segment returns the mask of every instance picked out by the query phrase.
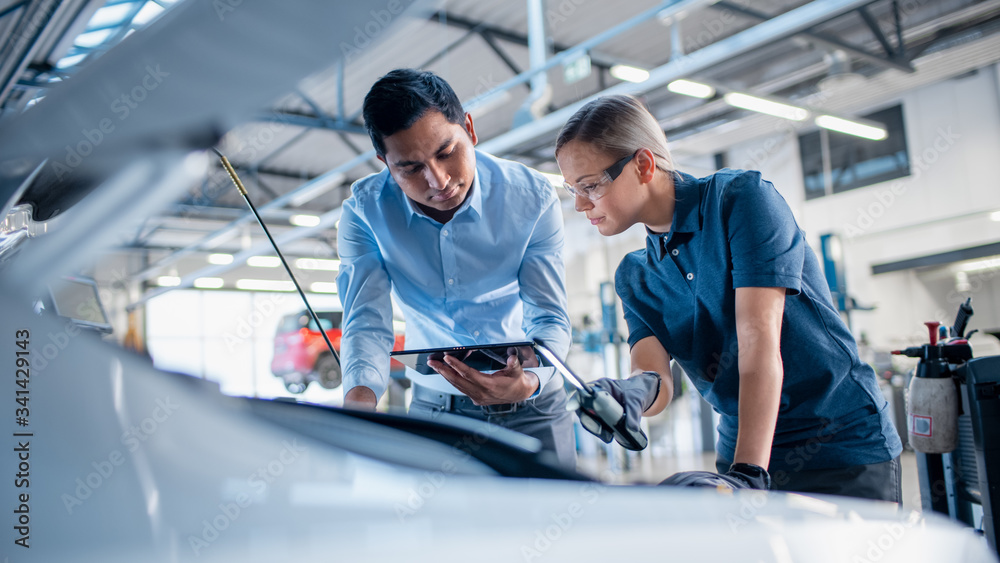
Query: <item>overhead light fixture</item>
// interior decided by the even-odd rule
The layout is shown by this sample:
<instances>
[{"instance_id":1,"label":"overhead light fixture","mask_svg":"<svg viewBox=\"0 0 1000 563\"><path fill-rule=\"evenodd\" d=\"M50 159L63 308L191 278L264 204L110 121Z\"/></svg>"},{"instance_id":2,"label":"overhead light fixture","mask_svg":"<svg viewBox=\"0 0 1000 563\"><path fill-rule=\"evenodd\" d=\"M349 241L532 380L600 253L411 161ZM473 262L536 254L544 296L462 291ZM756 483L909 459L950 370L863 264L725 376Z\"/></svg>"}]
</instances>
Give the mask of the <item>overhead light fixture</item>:
<instances>
[{"instance_id":1,"label":"overhead light fixture","mask_svg":"<svg viewBox=\"0 0 1000 563\"><path fill-rule=\"evenodd\" d=\"M225 265L229 264L233 262L233 255L229 254L219 253L215 253L209 255L207 259L209 263L217 265Z\"/></svg>"},{"instance_id":2,"label":"overhead light fixture","mask_svg":"<svg viewBox=\"0 0 1000 563\"><path fill-rule=\"evenodd\" d=\"M679 79L669 83L666 88L675 93L703 99L709 98L715 95L715 88L709 85L683 79Z\"/></svg>"},{"instance_id":3,"label":"overhead light fixture","mask_svg":"<svg viewBox=\"0 0 1000 563\"><path fill-rule=\"evenodd\" d=\"M807 118L809 114L808 111L802 108L746 94L735 92L724 94L724 99L727 104L735 107L790 120L797 121L801 121Z\"/></svg>"},{"instance_id":4,"label":"overhead light fixture","mask_svg":"<svg viewBox=\"0 0 1000 563\"><path fill-rule=\"evenodd\" d=\"M310 291L317 293L330 293L334 294L338 293L337 284L332 282L315 282L310 285Z\"/></svg>"},{"instance_id":5,"label":"overhead light fixture","mask_svg":"<svg viewBox=\"0 0 1000 563\"><path fill-rule=\"evenodd\" d=\"M320 217L315 215L301 214L296 215L292 215L289 220L292 225L303 227L312 227L320 224Z\"/></svg>"},{"instance_id":6,"label":"overhead light fixture","mask_svg":"<svg viewBox=\"0 0 1000 563\"><path fill-rule=\"evenodd\" d=\"M609 72L614 77L620 80L635 83L640 83L649 79L649 71L636 67L620 64L616 64L611 67Z\"/></svg>"},{"instance_id":7,"label":"overhead light fixture","mask_svg":"<svg viewBox=\"0 0 1000 563\"><path fill-rule=\"evenodd\" d=\"M121 3L105 6L97 10L88 22L87 28L91 29L114 26L123 24L125 19L130 11L134 9L134 4L130 2L128 3Z\"/></svg>"},{"instance_id":8,"label":"overhead light fixture","mask_svg":"<svg viewBox=\"0 0 1000 563\"><path fill-rule=\"evenodd\" d=\"M295 266L300 269L309 270L338 271L341 261L337 259L325 259L303 258L296 259Z\"/></svg>"},{"instance_id":9,"label":"overhead light fixture","mask_svg":"<svg viewBox=\"0 0 1000 563\"><path fill-rule=\"evenodd\" d=\"M164 287L170 287L179 286L181 282L181 278L177 276L159 276L157 279L157 285Z\"/></svg>"},{"instance_id":10,"label":"overhead light fixture","mask_svg":"<svg viewBox=\"0 0 1000 563\"><path fill-rule=\"evenodd\" d=\"M1000 257L994 257L988 259L962 263L959 265L958 270L963 272L970 273L991 270L1000 270Z\"/></svg>"},{"instance_id":11,"label":"overhead light fixture","mask_svg":"<svg viewBox=\"0 0 1000 563\"><path fill-rule=\"evenodd\" d=\"M1000 210L996 211L995 211L990 214L990 219L993 221L1000 222Z\"/></svg>"},{"instance_id":12,"label":"overhead light fixture","mask_svg":"<svg viewBox=\"0 0 1000 563\"><path fill-rule=\"evenodd\" d=\"M131 22L135 25L145 25L161 14L164 10L164 8L155 2L147 2L133 18Z\"/></svg>"},{"instance_id":13,"label":"overhead light fixture","mask_svg":"<svg viewBox=\"0 0 1000 563\"><path fill-rule=\"evenodd\" d=\"M224 286L224 281L222 278L214 277L204 277L198 278L193 282L194 287L202 289L216 289Z\"/></svg>"},{"instance_id":14,"label":"overhead light fixture","mask_svg":"<svg viewBox=\"0 0 1000 563\"><path fill-rule=\"evenodd\" d=\"M256 291L295 291L294 283L290 281L250 279L241 279L236 281L235 285L237 289Z\"/></svg>"},{"instance_id":15,"label":"overhead light fixture","mask_svg":"<svg viewBox=\"0 0 1000 563\"><path fill-rule=\"evenodd\" d=\"M821 115L815 119L816 125L823 128L868 139L877 141L886 139L888 135L886 129L854 121L827 115Z\"/></svg>"},{"instance_id":16,"label":"overhead light fixture","mask_svg":"<svg viewBox=\"0 0 1000 563\"><path fill-rule=\"evenodd\" d=\"M820 79L817 84L820 91L832 95L843 89L856 87L864 84L867 80L863 75L854 71L850 55L841 49L836 49L825 54L823 58L827 67L827 75Z\"/></svg>"},{"instance_id":17,"label":"overhead light fixture","mask_svg":"<svg viewBox=\"0 0 1000 563\"><path fill-rule=\"evenodd\" d=\"M116 29L102 29L85 33L84 33L76 37L74 41L75 45L84 48L93 48L105 42L113 33Z\"/></svg>"},{"instance_id":18,"label":"overhead light fixture","mask_svg":"<svg viewBox=\"0 0 1000 563\"><path fill-rule=\"evenodd\" d=\"M550 173L546 173L542 172L541 174L555 187L562 187L564 182L564 178L562 175Z\"/></svg>"},{"instance_id":19,"label":"overhead light fixture","mask_svg":"<svg viewBox=\"0 0 1000 563\"><path fill-rule=\"evenodd\" d=\"M279 258L275 256L252 256L247 259L246 264L253 267L271 268L275 268L281 265L281 262Z\"/></svg>"},{"instance_id":20,"label":"overhead light fixture","mask_svg":"<svg viewBox=\"0 0 1000 563\"><path fill-rule=\"evenodd\" d=\"M87 57L88 53L83 53L81 54L76 54L67 56L59 60L56 64L56 68L61 69L72 67L81 62Z\"/></svg>"}]
</instances>

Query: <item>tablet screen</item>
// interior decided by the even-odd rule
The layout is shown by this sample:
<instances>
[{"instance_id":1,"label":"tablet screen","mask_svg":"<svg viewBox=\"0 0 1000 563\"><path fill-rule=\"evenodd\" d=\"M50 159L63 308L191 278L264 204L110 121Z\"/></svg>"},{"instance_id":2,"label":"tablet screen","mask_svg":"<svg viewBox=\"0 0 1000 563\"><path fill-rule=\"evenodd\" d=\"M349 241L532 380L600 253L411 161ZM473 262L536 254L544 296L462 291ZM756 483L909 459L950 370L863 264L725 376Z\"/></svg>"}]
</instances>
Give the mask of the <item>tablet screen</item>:
<instances>
[{"instance_id":1,"label":"tablet screen","mask_svg":"<svg viewBox=\"0 0 1000 563\"><path fill-rule=\"evenodd\" d=\"M485 345L475 345L445 348L395 351L390 353L391 357L421 374L436 374L437 372L427 365L427 361L432 359L443 362L445 355L453 356L462 361L470 367L482 372L496 371L506 367L507 357L516 353L523 360L535 356L532 342L516 342Z\"/></svg>"}]
</instances>

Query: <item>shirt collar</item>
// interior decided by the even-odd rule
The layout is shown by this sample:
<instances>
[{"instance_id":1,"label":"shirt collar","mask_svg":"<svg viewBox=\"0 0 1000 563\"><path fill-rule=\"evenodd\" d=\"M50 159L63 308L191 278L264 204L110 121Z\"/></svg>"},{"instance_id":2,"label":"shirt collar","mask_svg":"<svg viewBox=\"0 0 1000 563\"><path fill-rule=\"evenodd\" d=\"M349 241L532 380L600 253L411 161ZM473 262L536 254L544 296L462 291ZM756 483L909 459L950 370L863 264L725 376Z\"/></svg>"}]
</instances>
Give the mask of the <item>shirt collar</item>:
<instances>
[{"instance_id":1,"label":"shirt collar","mask_svg":"<svg viewBox=\"0 0 1000 563\"><path fill-rule=\"evenodd\" d=\"M646 228L648 241L656 251L661 260L666 252L665 245L675 233L691 233L701 230L701 196L699 184L699 180L693 176L675 170L673 174L675 200L673 216L670 231L666 233L655 233Z\"/></svg>"},{"instance_id":2,"label":"shirt collar","mask_svg":"<svg viewBox=\"0 0 1000 563\"><path fill-rule=\"evenodd\" d=\"M480 170L480 160L477 153L475 173L469 195L459 207L451 220L467 212L471 220L477 220L482 217L482 181ZM437 223L418 208L411 199L404 194L395 179L389 173L389 182L402 199L407 210L407 227L411 224L414 217L422 217ZM488 183L489 180L489 171L484 169L482 175Z\"/></svg>"}]
</instances>

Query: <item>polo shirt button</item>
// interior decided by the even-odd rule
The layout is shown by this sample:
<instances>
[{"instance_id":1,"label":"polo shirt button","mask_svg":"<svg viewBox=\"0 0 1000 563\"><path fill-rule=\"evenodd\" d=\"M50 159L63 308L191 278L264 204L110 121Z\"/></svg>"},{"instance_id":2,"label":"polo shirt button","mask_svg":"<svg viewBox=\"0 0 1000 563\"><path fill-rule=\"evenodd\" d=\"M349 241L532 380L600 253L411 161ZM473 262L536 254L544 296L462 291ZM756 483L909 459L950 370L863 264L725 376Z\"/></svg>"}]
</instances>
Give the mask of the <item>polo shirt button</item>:
<instances>
[{"instance_id":1,"label":"polo shirt button","mask_svg":"<svg viewBox=\"0 0 1000 563\"><path fill-rule=\"evenodd\" d=\"M673 256L678 256L679 254L679 250L675 248L675 249L672 250L671 253Z\"/></svg>"},{"instance_id":2,"label":"polo shirt button","mask_svg":"<svg viewBox=\"0 0 1000 563\"><path fill-rule=\"evenodd\" d=\"M442 235L444 236L448 236L449 232L446 228L445 230L442 231Z\"/></svg>"},{"instance_id":3,"label":"polo shirt button","mask_svg":"<svg viewBox=\"0 0 1000 563\"><path fill-rule=\"evenodd\" d=\"M453 278L449 278L447 281L447 282L449 285L453 285L454 284L454 280Z\"/></svg>"},{"instance_id":4,"label":"polo shirt button","mask_svg":"<svg viewBox=\"0 0 1000 563\"><path fill-rule=\"evenodd\" d=\"M689 273L686 275L686 279L689 281L693 280L694 279L694 275L693 273Z\"/></svg>"},{"instance_id":5,"label":"polo shirt button","mask_svg":"<svg viewBox=\"0 0 1000 563\"><path fill-rule=\"evenodd\" d=\"M477 337L479 336L480 332L478 331L474 331L473 335Z\"/></svg>"}]
</instances>

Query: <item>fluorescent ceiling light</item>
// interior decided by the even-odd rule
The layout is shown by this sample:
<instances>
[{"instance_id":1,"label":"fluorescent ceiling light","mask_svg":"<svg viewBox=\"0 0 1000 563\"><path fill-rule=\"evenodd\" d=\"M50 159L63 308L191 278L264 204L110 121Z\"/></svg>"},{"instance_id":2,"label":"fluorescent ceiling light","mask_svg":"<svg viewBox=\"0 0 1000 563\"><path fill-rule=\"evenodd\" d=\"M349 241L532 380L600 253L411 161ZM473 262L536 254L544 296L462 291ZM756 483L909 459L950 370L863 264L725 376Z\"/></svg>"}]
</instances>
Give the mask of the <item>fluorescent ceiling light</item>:
<instances>
[{"instance_id":1,"label":"fluorescent ceiling light","mask_svg":"<svg viewBox=\"0 0 1000 563\"><path fill-rule=\"evenodd\" d=\"M295 287L292 281L269 280L251 279L240 279L235 283L236 289L256 291L294 291Z\"/></svg>"},{"instance_id":2,"label":"fluorescent ceiling light","mask_svg":"<svg viewBox=\"0 0 1000 563\"><path fill-rule=\"evenodd\" d=\"M74 66L83 61L87 54L78 54L61 58L56 64L56 68L61 69L68 68Z\"/></svg>"},{"instance_id":3,"label":"fluorescent ceiling light","mask_svg":"<svg viewBox=\"0 0 1000 563\"><path fill-rule=\"evenodd\" d=\"M194 287L204 289L214 289L224 287L224 281L222 278L214 277L203 277L201 278L197 278L193 283Z\"/></svg>"},{"instance_id":4,"label":"fluorescent ceiling light","mask_svg":"<svg viewBox=\"0 0 1000 563\"><path fill-rule=\"evenodd\" d=\"M116 30L114 29L102 29L100 30L84 33L76 37L74 44L80 47L87 48L93 48L105 42Z\"/></svg>"},{"instance_id":5,"label":"fluorescent ceiling light","mask_svg":"<svg viewBox=\"0 0 1000 563\"><path fill-rule=\"evenodd\" d=\"M857 122L828 115L821 115L815 119L816 125L823 128L872 140L883 140L887 138L887 131L883 128L872 126Z\"/></svg>"},{"instance_id":6,"label":"fluorescent ceiling light","mask_svg":"<svg viewBox=\"0 0 1000 563\"><path fill-rule=\"evenodd\" d=\"M993 221L1000 222L1000 211L995 211L990 214L990 219Z\"/></svg>"},{"instance_id":7,"label":"fluorescent ceiling light","mask_svg":"<svg viewBox=\"0 0 1000 563\"><path fill-rule=\"evenodd\" d=\"M281 265L280 259L276 256L253 256L248 258L246 264L253 267L271 268L275 268Z\"/></svg>"},{"instance_id":8,"label":"fluorescent ceiling light","mask_svg":"<svg viewBox=\"0 0 1000 563\"><path fill-rule=\"evenodd\" d=\"M724 99L726 103L732 106L795 121L802 121L808 117L808 113L805 109L741 93L732 92L724 95Z\"/></svg>"},{"instance_id":9,"label":"fluorescent ceiling light","mask_svg":"<svg viewBox=\"0 0 1000 563\"><path fill-rule=\"evenodd\" d=\"M149 23L163 12L164 8L160 6L154 1L148 1L135 16L132 20L132 25L143 25Z\"/></svg>"},{"instance_id":10,"label":"fluorescent ceiling light","mask_svg":"<svg viewBox=\"0 0 1000 563\"><path fill-rule=\"evenodd\" d=\"M121 3L103 7L96 11L87 24L88 29L110 26L123 23L125 18L134 7L133 3L130 2L126 3Z\"/></svg>"},{"instance_id":11,"label":"fluorescent ceiling light","mask_svg":"<svg viewBox=\"0 0 1000 563\"><path fill-rule=\"evenodd\" d=\"M310 285L311 291L317 293L330 293L334 294L338 293L337 284L332 282L315 282Z\"/></svg>"},{"instance_id":12,"label":"fluorescent ceiling light","mask_svg":"<svg viewBox=\"0 0 1000 563\"><path fill-rule=\"evenodd\" d=\"M704 99L712 97L715 93L715 89L712 86L683 79L679 79L669 83L667 86L668 90L680 94Z\"/></svg>"},{"instance_id":13,"label":"fluorescent ceiling light","mask_svg":"<svg viewBox=\"0 0 1000 563\"><path fill-rule=\"evenodd\" d=\"M179 286L182 278L175 276L159 276L157 279L157 285L164 287L170 287Z\"/></svg>"},{"instance_id":14,"label":"fluorescent ceiling light","mask_svg":"<svg viewBox=\"0 0 1000 563\"><path fill-rule=\"evenodd\" d=\"M959 267L959 270L968 273L989 270L1000 270L1000 257L996 257L983 260L962 263Z\"/></svg>"},{"instance_id":15,"label":"fluorescent ceiling light","mask_svg":"<svg viewBox=\"0 0 1000 563\"><path fill-rule=\"evenodd\" d=\"M542 175L546 177L551 184L556 187L562 187L564 182L564 178L562 175L542 172Z\"/></svg>"},{"instance_id":16,"label":"fluorescent ceiling light","mask_svg":"<svg viewBox=\"0 0 1000 563\"><path fill-rule=\"evenodd\" d=\"M301 214L291 216L289 220L292 225L303 227L312 227L320 224L320 217L315 215Z\"/></svg>"},{"instance_id":17,"label":"fluorescent ceiling light","mask_svg":"<svg viewBox=\"0 0 1000 563\"><path fill-rule=\"evenodd\" d=\"M341 261L336 259L323 259L301 258L296 260L295 264L297 268L307 270L313 270L338 271Z\"/></svg>"},{"instance_id":18,"label":"fluorescent ceiling light","mask_svg":"<svg viewBox=\"0 0 1000 563\"><path fill-rule=\"evenodd\" d=\"M629 82L640 83L649 79L649 73L647 70L627 65L617 64L610 67L610 74L617 79Z\"/></svg>"},{"instance_id":19,"label":"fluorescent ceiling light","mask_svg":"<svg viewBox=\"0 0 1000 563\"><path fill-rule=\"evenodd\" d=\"M209 255L207 259L209 263L217 265L225 265L229 264L233 262L233 255L229 254L219 253L215 253Z\"/></svg>"}]
</instances>

